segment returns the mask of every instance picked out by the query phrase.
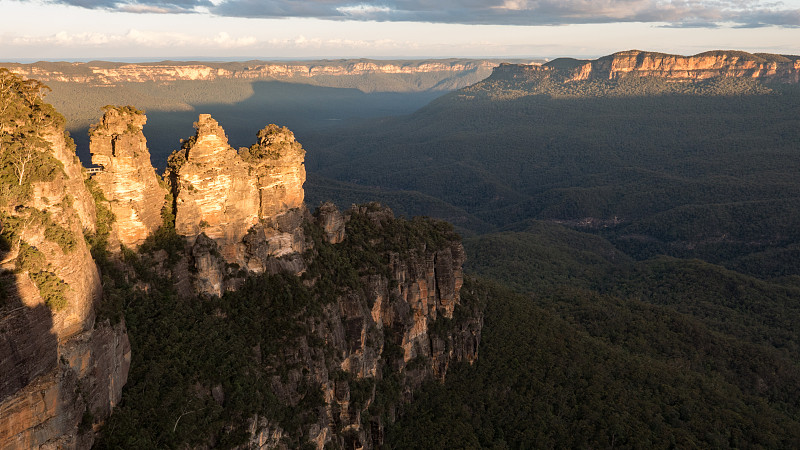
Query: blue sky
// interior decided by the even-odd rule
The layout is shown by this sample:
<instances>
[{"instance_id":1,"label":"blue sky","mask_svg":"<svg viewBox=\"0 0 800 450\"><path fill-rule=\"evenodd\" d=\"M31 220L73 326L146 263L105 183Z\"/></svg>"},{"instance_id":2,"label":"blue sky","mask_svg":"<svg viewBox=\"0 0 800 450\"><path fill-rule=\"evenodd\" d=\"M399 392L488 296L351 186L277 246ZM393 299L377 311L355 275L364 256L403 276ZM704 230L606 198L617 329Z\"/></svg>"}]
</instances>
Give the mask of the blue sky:
<instances>
[{"instance_id":1,"label":"blue sky","mask_svg":"<svg viewBox=\"0 0 800 450\"><path fill-rule=\"evenodd\" d=\"M800 53L800 0L769 1L747 0L389 0L374 2L331 0L0 0L0 60L75 59L112 59L221 58L234 59L375 57L379 58L456 57L592 57L632 48L690 55L710 49L738 49L755 52Z\"/></svg>"}]
</instances>

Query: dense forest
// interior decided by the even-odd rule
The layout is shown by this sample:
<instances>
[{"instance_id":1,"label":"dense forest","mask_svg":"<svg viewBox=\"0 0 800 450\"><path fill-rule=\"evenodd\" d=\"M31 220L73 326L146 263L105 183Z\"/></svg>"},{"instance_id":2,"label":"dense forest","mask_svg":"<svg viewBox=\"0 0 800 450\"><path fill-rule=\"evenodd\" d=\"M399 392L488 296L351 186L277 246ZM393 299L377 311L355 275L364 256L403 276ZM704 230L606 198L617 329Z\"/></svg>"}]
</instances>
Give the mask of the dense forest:
<instances>
[{"instance_id":1,"label":"dense forest","mask_svg":"<svg viewBox=\"0 0 800 450\"><path fill-rule=\"evenodd\" d=\"M470 289L490 291L482 356L475 367L460 366L444 383L429 383L388 434L393 448L454 447L464 448L581 447L795 447L800 441L798 322L800 310L800 223L797 174L800 167L800 91L796 86L735 79L682 83L643 78L577 82L569 84L511 83L491 79L445 96L411 115L308 139L310 172L309 197L358 200L371 194L400 210L448 218L465 236L469 271L486 280Z\"/></svg>"},{"instance_id":2,"label":"dense forest","mask_svg":"<svg viewBox=\"0 0 800 450\"><path fill-rule=\"evenodd\" d=\"M419 198L427 198L424 211L413 211L450 220L466 235L514 229L532 218L600 232L626 253L638 259L664 254L680 257L696 257L759 276L796 275L800 218L797 213L800 128L800 90L794 85L762 84L756 81L703 81L681 88L660 80L643 79L597 82L589 81L570 84L570 97L554 92L519 94L506 98L497 94L510 91L491 79L445 96L409 116L382 120L357 129L334 130L307 138L309 172L319 177L337 179L338 189L313 180L307 195L313 202L325 197L346 202L372 193L401 211L420 201L394 201L397 192L412 192Z\"/></svg>"}]
</instances>

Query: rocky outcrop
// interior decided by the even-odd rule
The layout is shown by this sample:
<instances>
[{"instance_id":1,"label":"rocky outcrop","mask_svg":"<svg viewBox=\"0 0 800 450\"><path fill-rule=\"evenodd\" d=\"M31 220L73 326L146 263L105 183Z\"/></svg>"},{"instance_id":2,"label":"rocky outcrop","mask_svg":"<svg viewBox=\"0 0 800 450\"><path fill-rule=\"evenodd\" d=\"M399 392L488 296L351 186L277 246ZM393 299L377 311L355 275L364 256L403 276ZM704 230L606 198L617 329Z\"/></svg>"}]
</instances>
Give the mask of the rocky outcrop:
<instances>
[{"instance_id":1,"label":"rocky outcrop","mask_svg":"<svg viewBox=\"0 0 800 450\"><path fill-rule=\"evenodd\" d=\"M103 171L92 176L102 191L115 218L109 237L109 245L112 250L118 249L120 245L135 248L142 244L148 235L162 225L161 211L165 201L166 190L159 185L159 180L151 163L150 156L142 130L146 120L145 113L129 107L107 107L101 121L92 127L90 133L90 151L92 155L92 162L102 168Z\"/></svg>"},{"instance_id":2,"label":"rocky outcrop","mask_svg":"<svg viewBox=\"0 0 800 450\"><path fill-rule=\"evenodd\" d=\"M800 82L800 56L764 54L751 54L739 51L712 51L690 56L673 55L635 50L615 53L595 60L578 60L566 58L557 59L540 66L533 65L502 64L494 69L493 77L499 79L521 79L549 74L556 75L558 79L565 82L589 80L613 80L628 76L645 77L655 77L679 81L695 81L721 77L747 78L773 82L796 83Z\"/></svg>"},{"instance_id":3,"label":"rocky outcrop","mask_svg":"<svg viewBox=\"0 0 800 450\"><path fill-rule=\"evenodd\" d=\"M476 360L483 322L479 308L461 295L464 249L451 227L437 221L396 219L390 210L374 203L342 213L327 203L313 216L304 208L305 152L289 130L272 124L259 131L257 144L236 151L229 146L223 129L208 115L200 115L196 132L170 159L167 175L174 200L175 234L163 227L152 244L140 247L140 253L102 259L108 296L137 295L137 300L169 299L173 313L176 299L204 309L196 319L180 325L190 337L200 325L210 338L202 346L225 344L212 358L227 354L233 346L242 351L226 370L226 375L211 382L199 373L186 395L234 412L215 422L222 427L193 441L212 447L225 433L249 437L249 448L286 448L309 444L315 447L374 448L382 446L385 423L425 380L445 377L453 362ZM35 155L42 165L26 191L21 183L1 196L0 331L0 448L90 448L100 427L120 401L132 358L124 320L97 319L96 307L103 296L98 270L82 233L95 229L95 215L107 205L117 217L109 241L135 248L160 225L165 193L152 171L142 130L145 116L131 107L112 107L91 131L93 162L104 169L93 178L105 198L95 208L78 162L57 122L41 128L32 143L46 142L46 155ZM242 358L248 383L226 382ZM177 412L172 431L183 417L199 410ZM231 329L233 316L245 330ZM158 340L142 335L140 343ZM252 392L255 402L241 401ZM158 301L144 307L159 309Z\"/></svg>"},{"instance_id":4,"label":"rocky outcrop","mask_svg":"<svg viewBox=\"0 0 800 450\"><path fill-rule=\"evenodd\" d=\"M336 206L330 202L325 202L318 209L318 221L323 230L326 242L333 244L336 244L343 241L345 236L345 222L344 217Z\"/></svg>"},{"instance_id":5,"label":"rocky outcrop","mask_svg":"<svg viewBox=\"0 0 800 450\"><path fill-rule=\"evenodd\" d=\"M195 124L197 134L185 142L182 149L170 157L169 177L175 197L175 228L177 233L187 237L192 246L201 235L212 241L193 246L192 252L196 265L200 263L205 270L198 271L198 279L224 280L224 274L218 268L235 266L257 273L284 270L299 274L303 269L298 257L305 247L302 223L305 214L303 184L305 180L304 151L288 129L270 125L259 132L257 143L238 152L229 146L225 132L210 115L202 114ZM202 282L206 293L220 295L226 288L223 284Z\"/></svg>"},{"instance_id":6,"label":"rocky outcrop","mask_svg":"<svg viewBox=\"0 0 800 450\"><path fill-rule=\"evenodd\" d=\"M58 115L39 100L29 100L16 106L29 109L29 124L18 118L12 123L4 123L2 129L24 135L24 145L34 146L39 174L21 178L16 186L4 185L0 213L0 230L4 239L0 251L0 402L0 448L89 448L94 438L94 428L104 421L120 399L122 387L127 379L130 351L124 323L96 323L95 307L102 294L99 274L88 248L83 233L95 231L95 204L84 183L83 171L70 140L65 134Z\"/></svg>"},{"instance_id":7,"label":"rocky outcrop","mask_svg":"<svg viewBox=\"0 0 800 450\"><path fill-rule=\"evenodd\" d=\"M337 242L345 254L376 253L388 261L385 274L365 274L360 277L361 288L350 290L336 296L336 301L324 308L321 320L308 316L309 324L316 324L313 338L303 337L290 348L283 364L291 368L286 376L273 378L273 388L277 396L291 405L300 398L297 387L309 383L322 386L325 405L316 424L307 429L308 442L320 449L329 444L345 448L379 448L383 442L384 419L370 409L380 394L382 381L395 372L401 391L390 408L399 407L423 381L432 377L443 379L452 363L458 361L474 362L477 358L482 326L482 314L472 305L462 305L460 291L463 280L462 270L465 254L459 238L436 230L434 235L448 237L435 245L422 241L407 240L411 237L398 230L420 229L430 233L430 223L418 221L406 229L404 219L396 219L390 210L375 204L355 207L342 215L330 203L315 213L314 223L324 241L331 242L327 229L332 217L341 217L345 235L354 237ZM263 442L266 436L275 436L275 426L262 418L251 430L251 442ZM393 251L397 240L403 240L403 252ZM457 307L465 311L457 319L454 314ZM315 347L313 341L326 343L325 348Z\"/></svg>"},{"instance_id":8,"label":"rocky outcrop","mask_svg":"<svg viewBox=\"0 0 800 450\"><path fill-rule=\"evenodd\" d=\"M184 149L174 157L182 159L179 167L172 166L170 175L176 199L175 214L175 227L178 234L194 238L202 233L218 242L225 260L236 263L240 258L239 243L249 229L259 222L259 192L255 177L250 174L249 167L229 145L223 129L208 114L203 114L195 124L198 133L184 144Z\"/></svg>"}]
</instances>

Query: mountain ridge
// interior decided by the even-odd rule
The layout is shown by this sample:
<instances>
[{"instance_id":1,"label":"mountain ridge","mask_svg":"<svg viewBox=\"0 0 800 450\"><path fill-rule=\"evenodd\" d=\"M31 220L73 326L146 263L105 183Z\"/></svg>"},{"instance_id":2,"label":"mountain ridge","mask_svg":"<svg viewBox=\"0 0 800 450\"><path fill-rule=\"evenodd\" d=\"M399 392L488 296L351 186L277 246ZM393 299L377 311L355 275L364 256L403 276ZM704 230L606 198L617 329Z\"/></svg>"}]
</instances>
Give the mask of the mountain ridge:
<instances>
[{"instance_id":1,"label":"mountain ridge","mask_svg":"<svg viewBox=\"0 0 800 450\"><path fill-rule=\"evenodd\" d=\"M452 81L443 83L448 77L465 78L472 81L456 82L456 86L461 87L484 78L501 61L521 61L512 59L488 60L472 59L393 60L346 59L334 60L280 62L256 60L240 62L165 61L142 63L122 63L101 61L81 62L39 62L27 64L13 63L2 63L13 72L24 77L33 77L44 82L61 82L84 83L100 86L109 86L121 83L154 81L159 82L186 81L255 80L292 80L306 83L315 82L326 85L325 81L317 81L329 76L404 75L437 74L436 80L421 84L406 86L410 90L444 90L453 88Z\"/></svg>"},{"instance_id":2,"label":"mountain ridge","mask_svg":"<svg viewBox=\"0 0 800 450\"><path fill-rule=\"evenodd\" d=\"M511 79L546 74L557 76L560 81L567 82L605 79L614 80L628 76L649 77L657 77L679 81L696 81L719 77L749 78L790 83L800 83L800 56L760 53L754 54L733 50L712 50L689 56L677 55L637 50L625 50L592 60L584 60L568 58L559 58L541 65L501 64L494 71L490 79Z\"/></svg>"}]
</instances>

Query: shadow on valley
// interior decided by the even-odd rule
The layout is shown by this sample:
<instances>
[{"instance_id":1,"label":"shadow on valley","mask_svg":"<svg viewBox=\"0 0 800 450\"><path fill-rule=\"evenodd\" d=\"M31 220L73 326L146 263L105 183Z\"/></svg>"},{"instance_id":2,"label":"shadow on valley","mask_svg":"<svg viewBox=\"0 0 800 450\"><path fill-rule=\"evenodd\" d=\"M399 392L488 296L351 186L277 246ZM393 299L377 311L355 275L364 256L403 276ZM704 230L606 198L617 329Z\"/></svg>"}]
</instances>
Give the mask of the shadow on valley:
<instances>
[{"instance_id":1,"label":"shadow on valley","mask_svg":"<svg viewBox=\"0 0 800 450\"><path fill-rule=\"evenodd\" d=\"M601 234L631 256L642 259L662 254L688 258L697 257L760 276L800 275L798 252L800 245L800 184L796 175L800 169L800 121L800 89L776 86L774 93L765 95L667 95L589 98L555 98L539 95L508 99L463 99L461 92L446 95L411 115L378 120L348 128L329 129L309 136L303 143L314 157L308 159L308 172L362 189L415 192L441 202L423 213L442 218L440 211L461 211L464 219L455 224L472 232L513 229L531 219L544 220Z\"/></svg>"},{"instance_id":2,"label":"shadow on valley","mask_svg":"<svg viewBox=\"0 0 800 450\"><path fill-rule=\"evenodd\" d=\"M146 110L148 121L144 129L154 166L160 171L165 170L167 157L172 151L179 148L180 139L188 138L194 134L193 124L201 113L211 114L226 131L231 145L235 148L252 145L256 138L256 132L271 123L286 126L293 131L302 144L305 136L323 131L347 126L365 119L410 113L425 105L435 98L442 95L443 91L409 92L381 92L365 93L356 89L332 88L274 81L249 82L246 89L239 82L231 94L232 102L202 103L195 99L214 97L224 98L224 91L202 96L189 92L187 88L173 92L153 85L154 90L164 89L161 104L147 105L155 101L144 100L144 105L136 104L136 100L131 98L132 105ZM88 126L70 130L78 146L79 156L86 166L91 164L88 149ZM100 107L106 104L119 104L119 98L108 98L104 96L91 100L96 106L98 120L101 114ZM216 84L208 83L195 88L213 89ZM229 83L221 83L217 89L225 89ZM306 158L313 160L314 153L310 151ZM236 97L248 95L244 100L236 101Z\"/></svg>"}]
</instances>

